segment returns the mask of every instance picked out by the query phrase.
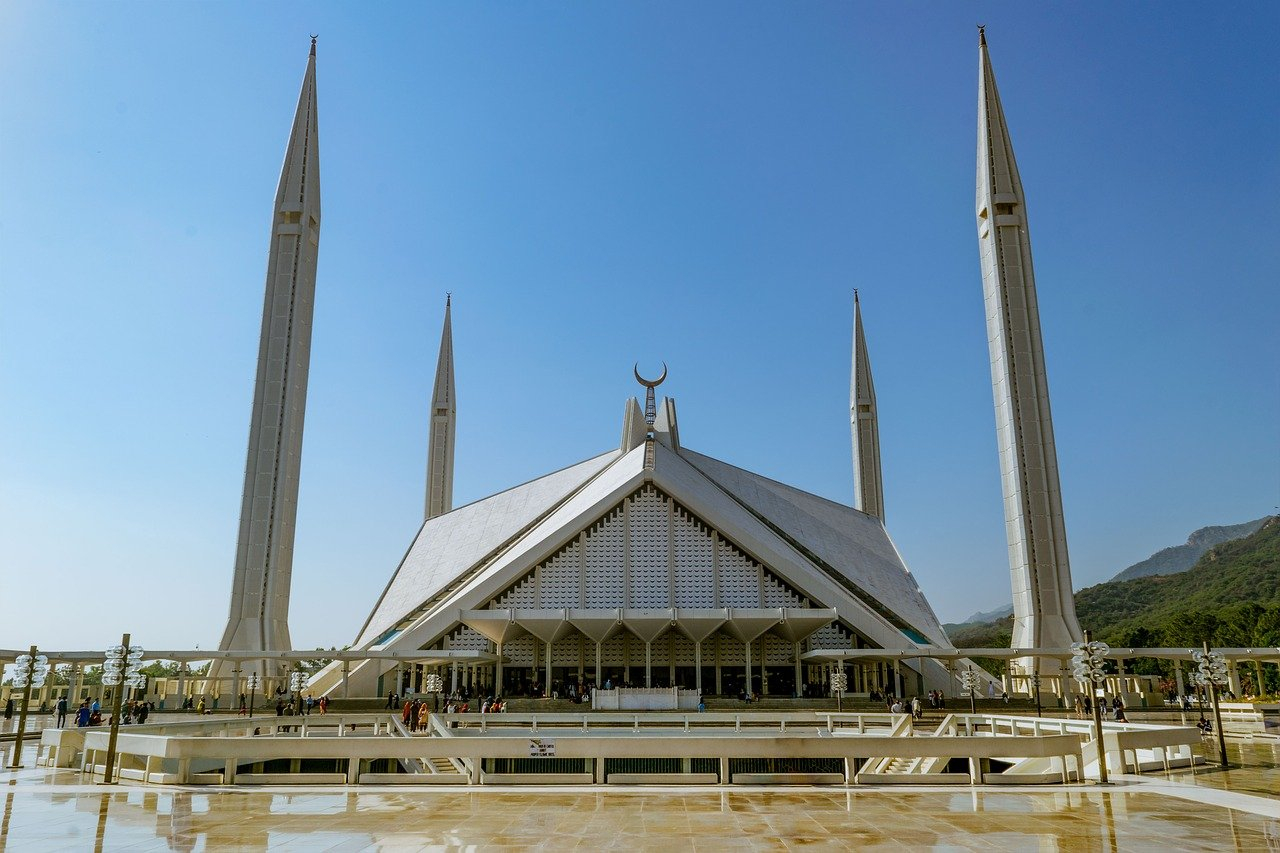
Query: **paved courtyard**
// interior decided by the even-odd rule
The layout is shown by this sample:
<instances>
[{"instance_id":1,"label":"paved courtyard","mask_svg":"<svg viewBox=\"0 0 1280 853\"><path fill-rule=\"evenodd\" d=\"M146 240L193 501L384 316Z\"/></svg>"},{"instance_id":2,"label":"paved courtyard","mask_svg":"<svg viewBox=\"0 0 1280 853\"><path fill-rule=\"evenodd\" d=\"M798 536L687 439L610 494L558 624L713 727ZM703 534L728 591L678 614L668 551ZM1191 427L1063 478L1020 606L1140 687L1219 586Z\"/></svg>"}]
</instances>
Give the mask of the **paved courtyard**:
<instances>
[{"instance_id":1,"label":"paved courtyard","mask_svg":"<svg viewBox=\"0 0 1280 853\"><path fill-rule=\"evenodd\" d=\"M1273 747L1233 746L1233 755L1247 766L1225 773L1209 768L1169 776L1126 777L1107 789L1092 785L1063 788L944 787L900 789L888 788L694 788L502 788L429 790L396 788L188 788L127 784L117 787L81 784L79 773L35 768L0 773L0 851L151 850L295 850L326 851L472 849L784 850L801 847L818 850L1271 850L1280 851L1280 798L1271 782L1276 772Z\"/></svg>"}]
</instances>

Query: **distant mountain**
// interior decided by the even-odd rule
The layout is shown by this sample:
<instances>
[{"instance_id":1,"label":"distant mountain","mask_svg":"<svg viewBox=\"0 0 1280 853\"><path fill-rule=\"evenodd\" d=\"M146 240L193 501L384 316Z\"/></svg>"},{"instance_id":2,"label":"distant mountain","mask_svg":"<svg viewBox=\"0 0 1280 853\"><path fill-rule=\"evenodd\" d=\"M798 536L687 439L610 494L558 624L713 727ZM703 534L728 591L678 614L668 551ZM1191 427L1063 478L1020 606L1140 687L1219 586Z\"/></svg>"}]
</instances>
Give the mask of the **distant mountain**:
<instances>
[{"instance_id":1,"label":"distant mountain","mask_svg":"<svg viewBox=\"0 0 1280 853\"><path fill-rule=\"evenodd\" d=\"M1262 527L1271 517L1265 516L1256 520L1235 525L1203 527L1190 534L1185 544L1166 548L1141 561L1126 568L1113 577L1110 581L1121 581L1156 575L1169 575L1187 571L1211 548L1222 543L1250 536ZM983 624L1002 620L1013 613L1012 603L989 611L975 613L958 623L947 623L943 628L949 632L967 625Z\"/></svg>"},{"instance_id":2,"label":"distant mountain","mask_svg":"<svg viewBox=\"0 0 1280 853\"><path fill-rule=\"evenodd\" d=\"M1236 525L1203 527L1191 533L1185 544L1162 549L1148 558L1125 569L1113 577L1112 581L1122 581L1155 575L1169 575L1187 571L1213 546L1252 535L1267 521L1268 516L1256 520Z\"/></svg>"},{"instance_id":3,"label":"distant mountain","mask_svg":"<svg viewBox=\"0 0 1280 853\"><path fill-rule=\"evenodd\" d=\"M1172 574L1107 581L1076 593L1077 614L1082 627L1091 628L1097 638L1122 647L1195 646L1206 640L1215 645L1254 647L1280 646L1280 516L1262 519L1258 529L1249 535L1210 547L1190 569ZM1013 621L1007 617L982 623L947 627L949 636L957 646L976 648L1008 646Z\"/></svg>"},{"instance_id":4,"label":"distant mountain","mask_svg":"<svg viewBox=\"0 0 1280 853\"><path fill-rule=\"evenodd\" d=\"M1280 607L1280 516L1261 519L1258 529L1249 535L1213 546L1188 570L1169 575L1154 575L1126 580L1113 580L1079 591L1076 596L1077 613L1082 624L1108 632L1125 628L1153 630L1176 616L1183 620L1236 606ZM1241 639L1240 645L1255 645L1259 639Z\"/></svg>"},{"instance_id":5,"label":"distant mountain","mask_svg":"<svg viewBox=\"0 0 1280 853\"><path fill-rule=\"evenodd\" d=\"M1009 604L989 611L974 613L958 624L982 623L994 621L1007 617L1013 613L1013 604Z\"/></svg>"}]
</instances>

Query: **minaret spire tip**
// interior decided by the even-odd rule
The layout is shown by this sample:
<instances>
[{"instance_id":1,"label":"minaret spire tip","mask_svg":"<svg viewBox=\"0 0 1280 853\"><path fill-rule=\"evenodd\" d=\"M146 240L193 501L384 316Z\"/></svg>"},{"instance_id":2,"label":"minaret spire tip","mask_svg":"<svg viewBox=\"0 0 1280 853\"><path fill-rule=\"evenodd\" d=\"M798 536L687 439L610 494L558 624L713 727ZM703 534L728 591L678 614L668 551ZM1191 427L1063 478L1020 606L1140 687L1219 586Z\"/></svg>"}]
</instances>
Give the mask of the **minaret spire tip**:
<instances>
[{"instance_id":1,"label":"minaret spire tip","mask_svg":"<svg viewBox=\"0 0 1280 853\"><path fill-rule=\"evenodd\" d=\"M980 42L980 46L986 46L985 33L985 25L977 25L979 32Z\"/></svg>"},{"instance_id":2,"label":"minaret spire tip","mask_svg":"<svg viewBox=\"0 0 1280 853\"><path fill-rule=\"evenodd\" d=\"M451 305L451 292L446 292L446 308L448 309Z\"/></svg>"},{"instance_id":3,"label":"minaret spire tip","mask_svg":"<svg viewBox=\"0 0 1280 853\"><path fill-rule=\"evenodd\" d=\"M316 57L316 49L318 34L313 34L309 37L311 38L310 57Z\"/></svg>"}]
</instances>

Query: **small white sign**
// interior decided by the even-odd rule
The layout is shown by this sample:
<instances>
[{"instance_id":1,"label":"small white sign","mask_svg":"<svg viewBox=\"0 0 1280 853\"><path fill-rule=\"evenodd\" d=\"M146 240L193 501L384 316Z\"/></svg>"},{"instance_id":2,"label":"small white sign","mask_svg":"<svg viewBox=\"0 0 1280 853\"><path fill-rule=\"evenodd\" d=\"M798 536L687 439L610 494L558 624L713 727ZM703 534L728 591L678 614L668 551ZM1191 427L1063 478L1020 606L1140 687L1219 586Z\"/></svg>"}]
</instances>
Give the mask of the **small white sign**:
<instances>
[{"instance_id":1,"label":"small white sign","mask_svg":"<svg viewBox=\"0 0 1280 853\"><path fill-rule=\"evenodd\" d=\"M555 757L556 753L555 739L530 739L529 744L529 757Z\"/></svg>"}]
</instances>

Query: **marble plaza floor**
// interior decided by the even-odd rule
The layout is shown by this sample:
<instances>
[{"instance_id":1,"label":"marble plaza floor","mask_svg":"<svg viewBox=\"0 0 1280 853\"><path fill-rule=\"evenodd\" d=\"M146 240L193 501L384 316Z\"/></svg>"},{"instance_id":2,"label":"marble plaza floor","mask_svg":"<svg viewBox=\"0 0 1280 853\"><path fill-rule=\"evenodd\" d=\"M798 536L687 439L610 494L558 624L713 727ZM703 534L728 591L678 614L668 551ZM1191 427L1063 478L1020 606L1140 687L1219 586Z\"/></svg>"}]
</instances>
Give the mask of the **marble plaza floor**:
<instances>
[{"instance_id":1,"label":"marble plaza floor","mask_svg":"<svg viewBox=\"0 0 1280 853\"><path fill-rule=\"evenodd\" d=\"M1122 778L1109 788L1088 785L1065 788L713 788L457 788L425 790L382 787L238 788L82 784L78 773L37 768L0 772L0 852L104 850L211 850L406 851L448 849L485 850L789 850L991 850L1000 851L1235 850L1280 851L1280 800L1274 787L1252 794L1241 789L1267 786L1276 766L1265 767L1267 753L1248 745L1232 745L1244 768Z\"/></svg>"}]
</instances>

